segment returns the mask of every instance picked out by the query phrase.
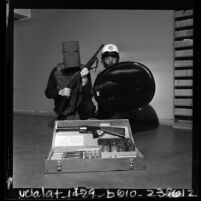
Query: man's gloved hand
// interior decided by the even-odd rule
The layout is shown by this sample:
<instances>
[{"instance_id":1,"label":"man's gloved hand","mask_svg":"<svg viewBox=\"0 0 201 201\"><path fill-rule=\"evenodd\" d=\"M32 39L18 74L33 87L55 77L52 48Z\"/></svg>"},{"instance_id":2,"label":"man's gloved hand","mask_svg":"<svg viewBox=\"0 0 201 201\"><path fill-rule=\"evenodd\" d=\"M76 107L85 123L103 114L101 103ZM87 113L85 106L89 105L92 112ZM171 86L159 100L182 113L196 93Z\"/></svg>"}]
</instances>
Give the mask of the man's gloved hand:
<instances>
[{"instance_id":1,"label":"man's gloved hand","mask_svg":"<svg viewBox=\"0 0 201 201\"><path fill-rule=\"evenodd\" d=\"M71 89L69 88L64 88L60 90L59 91L59 95L64 96L65 96L69 97L71 93Z\"/></svg>"},{"instance_id":2,"label":"man's gloved hand","mask_svg":"<svg viewBox=\"0 0 201 201\"><path fill-rule=\"evenodd\" d=\"M84 77L88 75L89 73L89 71L86 67L82 69L80 73L82 78L83 77Z\"/></svg>"},{"instance_id":3,"label":"man's gloved hand","mask_svg":"<svg viewBox=\"0 0 201 201\"><path fill-rule=\"evenodd\" d=\"M86 85L88 81L87 75L89 74L89 71L86 67L82 69L80 73L82 80L82 86Z\"/></svg>"}]
</instances>

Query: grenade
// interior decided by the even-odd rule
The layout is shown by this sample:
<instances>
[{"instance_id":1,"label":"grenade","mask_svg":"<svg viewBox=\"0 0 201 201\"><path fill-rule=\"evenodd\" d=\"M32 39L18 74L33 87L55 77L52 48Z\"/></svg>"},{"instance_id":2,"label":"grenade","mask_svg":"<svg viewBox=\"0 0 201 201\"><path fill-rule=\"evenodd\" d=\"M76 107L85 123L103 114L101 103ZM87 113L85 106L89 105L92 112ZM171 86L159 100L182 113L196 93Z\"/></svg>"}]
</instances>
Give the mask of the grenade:
<instances>
[{"instance_id":1,"label":"grenade","mask_svg":"<svg viewBox=\"0 0 201 201\"><path fill-rule=\"evenodd\" d=\"M111 147L111 152L117 152L118 151L118 147L116 143L114 142L112 142Z\"/></svg>"},{"instance_id":2,"label":"grenade","mask_svg":"<svg viewBox=\"0 0 201 201\"><path fill-rule=\"evenodd\" d=\"M108 143L103 143L102 147L102 151L105 152L110 152L110 147Z\"/></svg>"}]
</instances>

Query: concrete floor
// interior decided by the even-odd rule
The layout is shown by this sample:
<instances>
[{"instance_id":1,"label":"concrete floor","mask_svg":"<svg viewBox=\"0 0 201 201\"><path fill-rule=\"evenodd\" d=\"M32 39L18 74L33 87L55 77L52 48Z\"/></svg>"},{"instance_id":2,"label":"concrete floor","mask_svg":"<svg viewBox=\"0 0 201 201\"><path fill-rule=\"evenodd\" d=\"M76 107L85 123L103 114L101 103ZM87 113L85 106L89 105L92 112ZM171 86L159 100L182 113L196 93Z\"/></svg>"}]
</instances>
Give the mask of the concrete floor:
<instances>
[{"instance_id":1,"label":"concrete floor","mask_svg":"<svg viewBox=\"0 0 201 201\"><path fill-rule=\"evenodd\" d=\"M176 130L169 126L159 126L156 128L149 130L138 130L134 135L134 139L137 147L143 155L145 160L146 170L140 170L124 171L106 172L81 173L51 174L44 174L44 161L51 148L53 129L47 126L53 117L41 116L36 116L15 114L14 117L13 127L14 131L13 138L13 188L39 188L43 187L48 188L65 188L82 187L99 189L100 188L126 188L139 189L162 188L192 189L192 132L185 130Z\"/></svg>"}]
</instances>

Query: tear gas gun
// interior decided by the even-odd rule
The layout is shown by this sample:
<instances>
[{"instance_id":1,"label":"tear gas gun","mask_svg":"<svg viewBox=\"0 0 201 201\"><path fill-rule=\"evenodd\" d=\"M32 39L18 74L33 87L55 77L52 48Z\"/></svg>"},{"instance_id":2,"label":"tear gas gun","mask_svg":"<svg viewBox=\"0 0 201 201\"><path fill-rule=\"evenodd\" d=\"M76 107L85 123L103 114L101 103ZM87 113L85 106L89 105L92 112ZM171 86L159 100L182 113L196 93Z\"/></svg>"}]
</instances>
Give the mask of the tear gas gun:
<instances>
[{"instance_id":1,"label":"tear gas gun","mask_svg":"<svg viewBox=\"0 0 201 201\"><path fill-rule=\"evenodd\" d=\"M123 138L125 138L125 128L120 127L104 126L92 126L84 125L82 126L61 126L57 127L56 132L62 132L77 131L82 134L91 132L93 134L93 138L98 138L103 135L106 134L108 134L116 136Z\"/></svg>"}]
</instances>

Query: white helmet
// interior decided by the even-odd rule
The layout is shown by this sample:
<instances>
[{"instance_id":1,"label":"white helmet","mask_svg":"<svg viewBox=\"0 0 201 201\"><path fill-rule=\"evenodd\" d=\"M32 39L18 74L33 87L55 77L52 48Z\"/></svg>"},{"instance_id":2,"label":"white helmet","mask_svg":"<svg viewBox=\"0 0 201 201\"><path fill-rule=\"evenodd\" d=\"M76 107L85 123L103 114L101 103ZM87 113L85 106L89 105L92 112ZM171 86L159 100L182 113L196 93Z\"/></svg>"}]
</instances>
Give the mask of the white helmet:
<instances>
[{"instance_id":1,"label":"white helmet","mask_svg":"<svg viewBox=\"0 0 201 201\"><path fill-rule=\"evenodd\" d=\"M106 45L102 48L102 59L105 57L109 56L113 56L118 58L119 61L119 51L117 46L113 44L108 44Z\"/></svg>"},{"instance_id":2,"label":"white helmet","mask_svg":"<svg viewBox=\"0 0 201 201\"><path fill-rule=\"evenodd\" d=\"M105 45L102 49L102 53L107 52L107 51L110 52L114 51L119 53L118 47L116 45L112 44L109 44Z\"/></svg>"}]
</instances>

